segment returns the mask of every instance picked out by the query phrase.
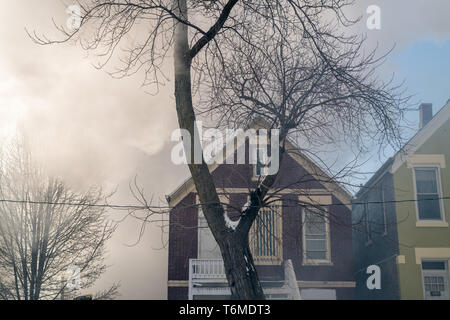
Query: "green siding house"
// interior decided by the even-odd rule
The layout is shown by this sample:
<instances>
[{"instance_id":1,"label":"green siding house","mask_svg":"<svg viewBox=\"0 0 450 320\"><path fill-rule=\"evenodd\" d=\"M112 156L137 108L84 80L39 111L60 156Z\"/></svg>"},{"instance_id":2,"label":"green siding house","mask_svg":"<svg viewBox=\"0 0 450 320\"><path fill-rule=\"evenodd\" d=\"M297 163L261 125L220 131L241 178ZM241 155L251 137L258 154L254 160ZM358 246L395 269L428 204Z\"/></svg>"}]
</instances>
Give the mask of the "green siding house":
<instances>
[{"instance_id":1,"label":"green siding house","mask_svg":"<svg viewBox=\"0 0 450 320\"><path fill-rule=\"evenodd\" d=\"M450 164L450 101L433 117L431 104L422 104L419 109L420 113L420 130L406 145L384 164L357 194L353 206L352 221L354 226L353 237L353 248L356 284L356 297L362 299L450 299L449 281L450 245ZM375 288L367 285L367 279L372 275L367 273L367 266L375 265L380 268L381 288Z\"/></svg>"}]
</instances>

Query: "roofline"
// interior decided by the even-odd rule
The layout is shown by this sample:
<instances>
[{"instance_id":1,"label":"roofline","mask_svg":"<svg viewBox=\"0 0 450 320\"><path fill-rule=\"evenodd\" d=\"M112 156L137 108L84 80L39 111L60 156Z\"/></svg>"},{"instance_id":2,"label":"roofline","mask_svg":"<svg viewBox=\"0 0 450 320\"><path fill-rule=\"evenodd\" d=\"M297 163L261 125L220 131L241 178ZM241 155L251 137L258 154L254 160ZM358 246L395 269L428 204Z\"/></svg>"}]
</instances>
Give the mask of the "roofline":
<instances>
[{"instance_id":1,"label":"roofline","mask_svg":"<svg viewBox=\"0 0 450 320\"><path fill-rule=\"evenodd\" d=\"M364 195L372 185L376 183L381 176L388 171L393 174L399 169L410 155L410 153L414 153L426 141L445 123L450 119L450 98L445 105L438 111L428 123L414 134L403 147L399 150L383 164L367 182L360 189L354 197L358 198ZM421 139L422 138L425 140L415 145L411 145L416 141ZM446 118L441 117L444 113L448 113ZM411 148L407 150L408 146Z\"/></svg>"},{"instance_id":2,"label":"roofline","mask_svg":"<svg viewBox=\"0 0 450 320\"><path fill-rule=\"evenodd\" d=\"M415 153L438 129L450 119L450 99L433 117L430 121L415 134L394 156L394 161L391 172L394 173L397 171L410 155Z\"/></svg>"},{"instance_id":3,"label":"roofline","mask_svg":"<svg viewBox=\"0 0 450 320\"><path fill-rule=\"evenodd\" d=\"M310 158L301 152L299 147L288 139L286 139L288 147L292 149L297 149L299 154L296 153L290 154L293 159L302 166L314 177L317 177L313 172L319 173L325 177L329 177L331 182L323 182L319 180L321 184L323 184L325 188L332 193L336 193L337 198L345 204L351 209L351 201L353 197L349 191L336 181L331 179L330 175ZM166 195L166 199L170 207L176 206L184 197L195 189L192 177L188 177L181 185L168 195ZM235 144L235 136L233 139L224 146L225 152L231 148L227 148L231 142L235 148L232 148L234 154L241 145ZM260 121L255 121L251 128L259 129L264 128L264 121L261 125ZM208 166L211 173L221 165L216 163ZM223 159L227 159L229 155L227 153ZM310 166L309 171L306 167Z\"/></svg>"},{"instance_id":4,"label":"roofline","mask_svg":"<svg viewBox=\"0 0 450 320\"><path fill-rule=\"evenodd\" d=\"M394 161L394 157L390 157L374 174L364 185L360 187L359 191L355 194L355 198L359 198L369 191L370 186L371 186L379 181L384 175L386 173L390 171L391 165Z\"/></svg>"}]
</instances>

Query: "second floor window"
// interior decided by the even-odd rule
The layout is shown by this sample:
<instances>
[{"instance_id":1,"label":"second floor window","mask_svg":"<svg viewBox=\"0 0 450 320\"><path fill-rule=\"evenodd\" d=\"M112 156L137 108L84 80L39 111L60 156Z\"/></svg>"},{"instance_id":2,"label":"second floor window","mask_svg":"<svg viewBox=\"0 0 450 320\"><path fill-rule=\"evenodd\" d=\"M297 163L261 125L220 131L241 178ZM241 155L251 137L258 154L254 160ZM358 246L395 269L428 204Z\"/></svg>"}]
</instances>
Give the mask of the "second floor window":
<instances>
[{"instance_id":1,"label":"second floor window","mask_svg":"<svg viewBox=\"0 0 450 320\"><path fill-rule=\"evenodd\" d=\"M305 209L303 225L304 262L309 263L317 262L318 263L330 262L329 237L329 226L326 212L315 209Z\"/></svg>"},{"instance_id":2,"label":"second floor window","mask_svg":"<svg viewBox=\"0 0 450 320\"><path fill-rule=\"evenodd\" d=\"M256 147L256 163L254 169L254 176L257 177L262 177L263 175L263 168L265 167L267 159L267 148L262 147L258 147L257 149Z\"/></svg>"},{"instance_id":3,"label":"second floor window","mask_svg":"<svg viewBox=\"0 0 450 320\"><path fill-rule=\"evenodd\" d=\"M438 169L434 167L423 167L419 168L415 168L414 170L418 216L419 220L442 220L442 217L440 205L440 198L438 174Z\"/></svg>"},{"instance_id":4,"label":"second floor window","mask_svg":"<svg viewBox=\"0 0 450 320\"><path fill-rule=\"evenodd\" d=\"M249 237L250 239L250 246L254 260L258 264L276 264L280 262L282 258L282 251L281 234L282 230L281 219L281 206L277 205L273 205L268 208L262 208L252 226Z\"/></svg>"}]
</instances>

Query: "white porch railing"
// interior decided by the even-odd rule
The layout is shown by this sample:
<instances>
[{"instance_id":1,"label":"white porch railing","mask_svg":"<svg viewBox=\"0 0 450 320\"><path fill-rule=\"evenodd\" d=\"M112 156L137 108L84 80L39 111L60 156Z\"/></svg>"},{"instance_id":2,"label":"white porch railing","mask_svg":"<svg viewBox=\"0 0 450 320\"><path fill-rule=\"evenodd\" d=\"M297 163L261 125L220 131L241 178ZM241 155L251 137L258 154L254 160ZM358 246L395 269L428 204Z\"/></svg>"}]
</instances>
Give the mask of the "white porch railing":
<instances>
[{"instance_id":1,"label":"white porch railing","mask_svg":"<svg viewBox=\"0 0 450 320\"><path fill-rule=\"evenodd\" d=\"M218 259L190 259L189 264L189 299L192 300L194 296L223 295L230 295L230 291L227 284L223 261ZM298 288L296 285L295 273L293 271L292 263L288 259L285 263L285 279L283 287L269 288L263 288L264 292L269 299L280 298L285 295L285 299L300 299Z\"/></svg>"},{"instance_id":2,"label":"white porch railing","mask_svg":"<svg viewBox=\"0 0 450 320\"><path fill-rule=\"evenodd\" d=\"M190 259L190 280L224 280L226 279L223 262L221 259Z\"/></svg>"}]
</instances>

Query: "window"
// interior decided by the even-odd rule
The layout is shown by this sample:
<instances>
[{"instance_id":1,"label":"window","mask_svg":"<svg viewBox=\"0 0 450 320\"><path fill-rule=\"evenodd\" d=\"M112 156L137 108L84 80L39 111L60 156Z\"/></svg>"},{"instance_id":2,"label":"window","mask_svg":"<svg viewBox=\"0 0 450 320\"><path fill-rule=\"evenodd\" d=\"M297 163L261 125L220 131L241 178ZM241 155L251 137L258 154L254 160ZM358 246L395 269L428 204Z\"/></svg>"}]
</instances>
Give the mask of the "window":
<instances>
[{"instance_id":1,"label":"window","mask_svg":"<svg viewBox=\"0 0 450 320\"><path fill-rule=\"evenodd\" d=\"M369 204L367 203L367 199L364 200L363 209L365 230L366 240L366 245L368 245L372 243L371 236L371 222L370 217Z\"/></svg>"},{"instance_id":2,"label":"window","mask_svg":"<svg viewBox=\"0 0 450 320\"><path fill-rule=\"evenodd\" d=\"M261 209L257 218L253 224L250 233L250 246L254 260L259 264L278 264L282 258L282 240L281 209L281 205L271 205L270 207Z\"/></svg>"},{"instance_id":3,"label":"window","mask_svg":"<svg viewBox=\"0 0 450 320\"><path fill-rule=\"evenodd\" d=\"M205 217L203 213L201 205L198 205L198 259L221 259L221 254L220 249L208 225ZM197 204L201 203L200 202L197 195ZM225 200L221 198L221 202L225 202Z\"/></svg>"},{"instance_id":4,"label":"window","mask_svg":"<svg viewBox=\"0 0 450 320\"><path fill-rule=\"evenodd\" d=\"M386 235L387 233L387 206L385 196L385 189L383 184L381 183L379 186L380 197L381 203L382 227L383 235Z\"/></svg>"},{"instance_id":5,"label":"window","mask_svg":"<svg viewBox=\"0 0 450 320\"><path fill-rule=\"evenodd\" d=\"M262 147L258 147L256 150L256 160L254 176L256 177L260 177L263 176L263 169L267 164L267 146L266 148Z\"/></svg>"},{"instance_id":6,"label":"window","mask_svg":"<svg viewBox=\"0 0 450 320\"><path fill-rule=\"evenodd\" d=\"M420 168L414 168L415 183L418 215L418 220L442 220L440 201L440 196L438 178L438 168L432 167L422 167Z\"/></svg>"},{"instance_id":7,"label":"window","mask_svg":"<svg viewBox=\"0 0 450 320\"><path fill-rule=\"evenodd\" d=\"M448 299L450 298L449 289L449 280L448 265L448 261L440 261L422 261L422 270L424 290L424 298L427 300L437 300Z\"/></svg>"},{"instance_id":8,"label":"window","mask_svg":"<svg viewBox=\"0 0 450 320\"><path fill-rule=\"evenodd\" d=\"M311 262L330 262L329 241L329 226L327 217L325 213L316 209L306 209L305 211L303 223L303 234L304 260L306 263Z\"/></svg>"}]
</instances>

